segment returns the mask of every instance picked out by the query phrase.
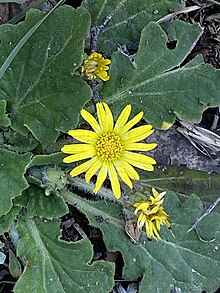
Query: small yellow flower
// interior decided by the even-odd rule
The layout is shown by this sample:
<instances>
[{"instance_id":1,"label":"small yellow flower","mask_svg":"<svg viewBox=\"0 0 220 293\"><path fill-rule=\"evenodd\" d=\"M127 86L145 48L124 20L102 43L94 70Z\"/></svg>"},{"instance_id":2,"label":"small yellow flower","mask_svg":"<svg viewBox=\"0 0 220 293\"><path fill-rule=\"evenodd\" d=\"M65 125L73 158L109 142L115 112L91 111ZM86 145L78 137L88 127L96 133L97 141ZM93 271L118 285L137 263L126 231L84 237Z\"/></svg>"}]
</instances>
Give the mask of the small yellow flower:
<instances>
[{"instance_id":1,"label":"small yellow flower","mask_svg":"<svg viewBox=\"0 0 220 293\"><path fill-rule=\"evenodd\" d=\"M107 72L107 71L109 68L110 67L106 65L108 65L112 62L110 61L112 60L106 59L100 53L94 52L85 60L83 65L82 68L82 72L86 72L85 73L89 79L94 79L98 77L104 81L106 81L110 79L110 77Z\"/></svg>"},{"instance_id":2,"label":"small yellow flower","mask_svg":"<svg viewBox=\"0 0 220 293\"><path fill-rule=\"evenodd\" d=\"M170 224L168 220L168 216L161 205L162 205L166 192L158 193L153 187L152 189L152 193L146 201L138 203L136 203L132 206L136 207L135 211L134 212L135 214L139 214L137 221L137 223L140 230L145 224L146 232L147 236L150 238L156 238L161 239L160 235L159 235L158 231L160 231L161 225L161 224L165 224L168 227L170 227Z\"/></svg>"},{"instance_id":3,"label":"small yellow flower","mask_svg":"<svg viewBox=\"0 0 220 293\"><path fill-rule=\"evenodd\" d=\"M131 105L127 105L122 111L115 124L113 118L111 110L106 103L96 103L98 121L86 110L81 110L81 116L90 124L94 131L86 130L71 130L67 133L83 143L64 145L61 151L70 155L63 159L64 163L70 163L90 158L89 160L74 168L69 174L74 177L86 171L85 178L87 182L99 171L94 192L98 192L102 185L108 175L111 182L111 187L116 198L119 199L121 195L121 190L118 177L131 188L133 188L131 179L139 180L140 178L133 166L148 171L153 171L156 161L151 157L131 151L146 151L154 149L157 145L156 143L149 143L149 144L137 142L146 138L153 133L152 125L143 125L131 130L132 127L141 120L143 116L143 112L141 112L128 122L131 111Z\"/></svg>"}]
</instances>

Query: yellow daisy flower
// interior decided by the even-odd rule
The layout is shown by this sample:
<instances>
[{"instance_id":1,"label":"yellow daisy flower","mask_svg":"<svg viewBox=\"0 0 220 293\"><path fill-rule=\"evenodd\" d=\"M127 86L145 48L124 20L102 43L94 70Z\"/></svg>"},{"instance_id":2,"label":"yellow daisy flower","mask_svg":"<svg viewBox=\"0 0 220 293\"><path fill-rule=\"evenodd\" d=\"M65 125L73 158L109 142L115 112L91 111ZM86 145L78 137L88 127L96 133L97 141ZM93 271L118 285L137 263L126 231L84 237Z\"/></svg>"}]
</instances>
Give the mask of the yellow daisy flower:
<instances>
[{"instance_id":1,"label":"yellow daisy flower","mask_svg":"<svg viewBox=\"0 0 220 293\"><path fill-rule=\"evenodd\" d=\"M155 190L157 189L152 188L152 192L153 196L151 194L149 197L146 201L138 203L136 203L132 206L136 207L135 211L133 212L136 214L140 213L139 214L137 221L137 223L140 230L145 224L146 232L147 236L150 238L156 238L161 239L160 235L159 235L158 231L160 231L161 225L161 224L165 224L168 227L170 227L170 224L168 220L168 216L161 205L162 205L166 192L159 193Z\"/></svg>"},{"instance_id":2,"label":"yellow daisy flower","mask_svg":"<svg viewBox=\"0 0 220 293\"><path fill-rule=\"evenodd\" d=\"M98 77L104 81L106 81L110 79L110 77L107 72L107 71L109 68L110 67L106 65L108 65L112 62L110 61L112 60L106 59L100 53L94 52L85 60L83 65L82 68L82 72L86 72L85 73L89 79L94 79Z\"/></svg>"},{"instance_id":3,"label":"yellow daisy flower","mask_svg":"<svg viewBox=\"0 0 220 293\"><path fill-rule=\"evenodd\" d=\"M81 110L81 116L90 124L94 131L81 129L75 130L71 130L67 133L83 143L64 145L60 151L71 155L63 159L64 163L70 163L90 158L89 160L74 168L69 174L74 177L86 171L85 178L88 183L93 175L99 171L94 191L96 193L100 189L108 174L111 183L111 187L116 198L119 199L121 195L121 190L118 177L131 188L133 188L131 179L139 180L140 178L137 172L133 167L134 166L147 171L153 171L156 161L152 158L143 154L139 154L131 151L146 151L154 149L157 145L156 143L149 143L149 144L137 142L146 138L153 133L152 125L142 125L131 130L132 127L141 120L143 116L143 112L141 112L128 122L131 111L131 105L127 105L122 111L114 125L112 113L107 104L99 102L96 105L98 121L86 110Z\"/></svg>"}]
</instances>

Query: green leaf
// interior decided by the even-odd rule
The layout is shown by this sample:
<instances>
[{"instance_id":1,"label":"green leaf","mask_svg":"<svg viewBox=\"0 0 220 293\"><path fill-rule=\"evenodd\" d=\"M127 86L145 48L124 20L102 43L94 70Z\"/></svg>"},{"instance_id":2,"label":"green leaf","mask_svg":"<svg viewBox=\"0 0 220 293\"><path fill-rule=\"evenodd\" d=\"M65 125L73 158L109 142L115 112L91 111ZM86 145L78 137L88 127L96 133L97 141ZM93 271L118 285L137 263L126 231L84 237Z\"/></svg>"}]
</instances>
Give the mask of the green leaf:
<instances>
[{"instance_id":1,"label":"green leaf","mask_svg":"<svg viewBox=\"0 0 220 293\"><path fill-rule=\"evenodd\" d=\"M35 139L31 133L28 133L28 134L24 136L17 132L12 130L10 127L7 131L1 132L2 137L2 141L0 144L4 145L2 146L10 150L18 152L28 152L33 150L38 146L39 142Z\"/></svg>"},{"instance_id":2,"label":"green leaf","mask_svg":"<svg viewBox=\"0 0 220 293\"><path fill-rule=\"evenodd\" d=\"M27 166L30 161L31 154L28 153L24 154L17 154L2 148L0 148L0 179L1 177L0 184L0 203L1 201L0 210L0 216L7 214L10 210L12 206L12 199L20 195L22 191L28 187L28 184L24 176L25 171Z\"/></svg>"},{"instance_id":3,"label":"green leaf","mask_svg":"<svg viewBox=\"0 0 220 293\"><path fill-rule=\"evenodd\" d=\"M193 43L200 34L200 28L196 25L192 25L178 21L171 23L169 28L172 35L177 41L176 48L170 51L166 45L168 40L166 34L157 23L152 22L148 24L142 32L139 49L134 59L134 63L130 62L129 58L118 52L113 54L110 75L110 81L104 84L100 92L101 96L118 114L125 105L131 103L135 113L144 109L144 117L148 122L153 124L157 128L166 129L170 127L175 120L176 116L182 119L193 123L200 121L203 110L209 106L220 106L219 89L220 70L216 70L210 65L199 64L188 65L184 67L178 67L190 50Z\"/></svg>"},{"instance_id":4,"label":"green leaf","mask_svg":"<svg viewBox=\"0 0 220 293\"><path fill-rule=\"evenodd\" d=\"M20 257L26 257L28 262L23 274L15 285L14 290L15 293L31 292L34 293L61 293L84 292L92 293L95 292L99 293L108 292L113 285L113 281L114 269L113 264L101 261L94 262L93 265L89 264L92 258L92 246L87 238L74 243L62 241L58 239L60 234L59 225L59 221L43 221L39 219L30 219L26 216L19 219L18 230L21 236L19 242L18 253Z\"/></svg>"},{"instance_id":5,"label":"green leaf","mask_svg":"<svg viewBox=\"0 0 220 293\"><path fill-rule=\"evenodd\" d=\"M27 32L19 41L14 48L7 57L4 61L0 69L0 80L4 74L9 67L11 63L14 59L20 50L32 35L39 27L50 15L59 5L64 4L62 3L66 0L60 0L49 12L31 27ZM12 44L11 41L10 44Z\"/></svg>"},{"instance_id":6,"label":"green leaf","mask_svg":"<svg viewBox=\"0 0 220 293\"><path fill-rule=\"evenodd\" d=\"M67 176L65 172L59 168L44 166L36 166L38 167L33 167L29 170L28 175L28 180L36 185L37 185L46 189L45 193L48 195L52 192L58 192L66 187L67 181Z\"/></svg>"},{"instance_id":7,"label":"green leaf","mask_svg":"<svg viewBox=\"0 0 220 293\"><path fill-rule=\"evenodd\" d=\"M47 155L37 155L33 157L28 167L30 168L31 167L35 166L48 165L61 164L63 159L63 158L67 155L60 152L58 153L54 153Z\"/></svg>"},{"instance_id":8,"label":"green leaf","mask_svg":"<svg viewBox=\"0 0 220 293\"><path fill-rule=\"evenodd\" d=\"M8 117L5 113L6 109L6 101L4 100L0 100L0 127L6 127L10 125L11 123L10 119Z\"/></svg>"},{"instance_id":9,"label":"green leaf","mask_svg":"<svg viewBox=\"0 0 220 293\"><path fill-rule=\"evenodd\" d=\"M0 235L2 235L7 232L8 232L12 223L14 222L22 207L20 206L13 206L9 212L7 214L0 217Z\"/></svg>"},{"instance_id":10,"label":"green leaf","mask_svg":"<svg viewBox=\"0 0 220 293\"><path fill-rule=\"evenodd\" d=\"M54 192L52 193L47 196L44 190L36 186L31 186L28 190L24 191L28 194L29 198L28 205L27 204L28 215L31 217L37 216L42 217L49 219L55 219L60 217L68 213L68 208L62 197L58 196L59 195Z\"/></svg>"},{"instance_id":11,"label":"green leaf","mask_svg":"<svg viewBox=\"0 0 220 293\"><path fill-rule=\"evenodd\" d=\"M200 236L207 240L212 240L214 237L214 242L201 242L194 231L187 233L188 230L203 211L202 201L196 196L191 196L187 203L181 205L179 200L173 192L166 193L164 208L169 215L172 231L163 226L160 232L163 239L158 241L156 240L149 241L144 231L141 236L141 242L137 245L133 244L128 238L124 231L124 222L120 207L116 204L110 203L107 204L103 201L94 202L86 200L70 193L63 193L66 200L71 204L77 204L77 207L88 217L90 224L98 227L102 230L105 243L108 251L121 251L125 264L123 277L130 280L144 277L140 285L140 293L153 292L163 292L168 293L177 288L182 292L189 292L200 293L204 290L208 293L212 293L218 288L220 281L219 271L220 261L220 255L218 251L220 247L220 235L218 232L220 228L220 213L213 213L210 218L208 215L203 221L199 229Z\"/></svg>"},{"instance_id":12,"label":"green leaf","mask_svg":"<svg viewBox=\"0 0 220 293\"><path fill-rule=\"evenodd\" d=\"M198 195L203 202L210 204L214 202L218 193L220 189L220 174L210 173L194 170L189 169L183 166L167 166L163 168L157 169L152 173L141 172L141 180L134 185L137 191L144 188L148 188L149 191L153 187L161 191L168 190L172 190L178 195L181 200L186 200L190 195L194 193ZM217 207L220 213L220 208Z\"/></svg>"},{"instance_id":13,"label":"green leaf","mask_svg":"<svg viewBox=\"0 0 220 293\"><path fill-rule=\"evenodd\" d=\"M18 259L11 249L9 249L9 270L10 274L14 277L12 278L16 278L20 277L20 276L22 272L21 265Z\"/></svg>"},{"instance_id":14,"label":"green leaf","mask_svg":"<svg viewBox=\"0 0 220 293\"><path fill-rule=\"evenodd\" d=\"M111 19L100 35L98 42L98 50L110 54L111 52L116 50L119 45L125 45L132 50L132 46L135 49L139 40L142 29L151 21L155 21L172 11L183 8L184 4L177 0L157 0L151 1L139 0L135 2L135 6L133 0L86 0L83 5L92 14L92 23L95 25L99 25L107 17L111 17Z\"/></svg>"},{"instance_id":15,"label":"green leaf","mask_svg":"<svg viewBox=\"0 0 220 293\"><path fill-rule=\"evenodd\" d=\"M85 9L81 8L76 10L68 6L62 6L54 11L41 25L19 52L4 75L0 82L0 98L7 101L7 110L11 113L12 128L22 134L27 134L29 129L37 139L42 143L44 147L48 146L54 142L58 136L60 130L65 132L70 129L76 127L80 110L83 106L91 97L91 91L88 85L84 82L80 76L74 75L74 71L81 65L84 52L84 41L88 33L90 21L89 16ZM12 49L19 41L29 29L33 27L45 14L37 10L31 10L27 15L26 21L15 26L9 25L3 25L0 29L1 40L0 48L1 50L0 63L3 63L5 59L10 53ZM60 25L62 22L62 30Z\"/></svg>"}]
</instances>

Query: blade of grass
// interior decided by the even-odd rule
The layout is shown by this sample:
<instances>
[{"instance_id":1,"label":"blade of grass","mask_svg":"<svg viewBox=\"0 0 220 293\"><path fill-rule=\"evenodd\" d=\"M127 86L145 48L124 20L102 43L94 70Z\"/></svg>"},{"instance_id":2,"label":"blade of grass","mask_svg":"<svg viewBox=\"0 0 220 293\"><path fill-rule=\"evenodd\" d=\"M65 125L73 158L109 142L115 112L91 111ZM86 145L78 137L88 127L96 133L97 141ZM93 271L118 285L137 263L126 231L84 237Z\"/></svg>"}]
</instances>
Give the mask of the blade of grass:
<instances>
[{"instance_id":1,"label":"blade of grass","mask_svg":"<svg viewBox=\"0 0 220 293\"><path fill-rule=\"evenodd\" d=\"M48 1L49 0L38 0L36 3L34 2L30 4L31 5L21 11L20 13L15 16L6 23L10 24L15 24L24 18L28 10L30 10L32 8L38 8L44 3Z\"/></svg>"},{"instance_id":2,"label":"blade of grass","mask_svg":"<svg viewBox=\"0 0 220 293\"><path fill-rule=\"evenodd\" d=\"M18 43L9 55L3 64L0 69L0 80L4 74L9 67L11 63L14 59L20 50L32 35L38 28L49 16L58 6L62 5L65 1L66 0L61 0L53 7L54 8L50 11L40 20L28 31Z\"/></svg>"}]
</instances>

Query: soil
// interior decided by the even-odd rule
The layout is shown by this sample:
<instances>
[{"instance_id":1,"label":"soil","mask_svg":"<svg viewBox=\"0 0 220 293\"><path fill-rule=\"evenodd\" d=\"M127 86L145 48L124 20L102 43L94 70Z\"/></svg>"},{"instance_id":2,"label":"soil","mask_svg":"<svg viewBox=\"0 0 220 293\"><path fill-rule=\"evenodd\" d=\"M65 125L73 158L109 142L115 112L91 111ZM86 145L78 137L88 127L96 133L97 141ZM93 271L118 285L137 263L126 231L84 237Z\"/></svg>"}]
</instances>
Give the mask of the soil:
<instances>
[{"instance_id":1,"label":"soil","mask_svg":"<svg viewBox=\"0 0 220 293\"><path fill-rule=\"evenodd\" d=\"M220 159L219 152L213 152L206 148L201 150L199 146L195 147L191 142L177 130L182 125L177 121L174 126L166 132L157 130L149 139L153 141L157 141L159 147L153 152L153 156L158 163L158 169L165 165L184 165L192 169L202 170L208 172L215 172L220 173ZM190 23L199 22L204 30L202 35L188 57L190 59L199 54L203 55L205 62L212 64L216 68L220 68L220 4L213 4L217 1L205 0L189 0L185 2L189 8L196 5L200 7L199 9L188 13L180 14L175 17ZM89 225L88 221L83 214L78 211L74 206L69 206L70 212L62 218L62 239L69 241L76 241L84 237L88 237L93 245L94 251L92 262L101 259L110 259L115 261L116 265L116 271L115 276L118 281L112 292L128 292L128 286L132 284L136 285L136 280L133 282L126 282L126 280L122 280L122 275L123 261L120 253L108 253L102 238L102 234L100 230ZM26 9L36 4L36 0L29 0L20 5L15 3L5 4L0 4L0 24L6 23L15 16ZM220 129L220 123L219 116L220 112L219 108L210 108L205 111L201 122L199 126L212 131L218 134ZM10 293L16 280L10 274L6 265L0 265L0 292ZM5 245L3 252L8 256L9 248L14 250L8 234L0 238ZM47 2L39 7L44 11L49 11L58 1L52 0ZM76 1L69 0L65 3L77 8L82 1ZM215 292L220 293L220 289ZM7 258L6 264L9 262Z\"/></svg>"}]
</instances>

